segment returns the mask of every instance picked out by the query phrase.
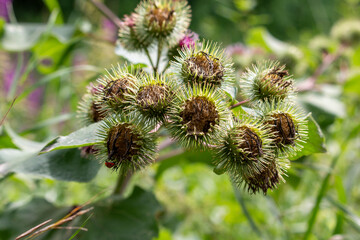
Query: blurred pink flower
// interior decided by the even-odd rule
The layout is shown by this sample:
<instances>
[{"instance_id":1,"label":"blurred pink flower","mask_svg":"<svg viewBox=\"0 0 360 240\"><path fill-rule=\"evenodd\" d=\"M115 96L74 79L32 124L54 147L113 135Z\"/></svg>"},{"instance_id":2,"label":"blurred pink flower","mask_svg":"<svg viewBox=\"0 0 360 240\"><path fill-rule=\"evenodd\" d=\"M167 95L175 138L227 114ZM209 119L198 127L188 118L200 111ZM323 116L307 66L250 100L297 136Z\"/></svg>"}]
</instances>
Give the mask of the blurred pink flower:
<instances>
[{"instance_id":1,"label":"blurred pink flower","mask_svg":"<svg viewBox=\"0 0 360 240\"><path fill-rule=\"evenodd\" d=\"M12 0L0 0L0 17L4 18L8 23L9 20L9 7L11 6L12 2Z\"/></svg>"},{"instance_id":2,"label":"blurred pink flower","mask_svg":"<svg viewBox=\"0 0 360 240\"><path fill-rule=\"evenodd\" d=\"M179 42L179 47L181 48L185 47L190 48L188 47L193 47L195 46L195 42L199 39L198 34L195 33L191 31L188 31L184 36Z\"/></svg>"}]
</instances>

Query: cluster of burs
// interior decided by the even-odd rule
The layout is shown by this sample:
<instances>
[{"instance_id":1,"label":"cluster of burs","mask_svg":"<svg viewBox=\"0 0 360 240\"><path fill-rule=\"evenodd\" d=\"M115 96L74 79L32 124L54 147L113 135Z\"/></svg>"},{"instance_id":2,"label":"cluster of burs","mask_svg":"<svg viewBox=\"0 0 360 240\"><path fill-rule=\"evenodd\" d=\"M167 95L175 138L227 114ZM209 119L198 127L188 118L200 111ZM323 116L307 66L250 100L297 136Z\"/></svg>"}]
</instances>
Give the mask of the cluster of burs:
<instances>
[{"instance_id":1,"label":"cluster of burs","mask_svg":"<svg viewBox=\"0 0 360 240\"><path fill-rule=\"evenodd\" d=\"M156 66L149 72L126 65L114 67L106 74L98 78L97 83L90 86L79 107L79 115L88 124L101 121L97 134L100 140L94 147L96 157L108 167L125 174L142 169L155 161L157 149L157 132L162 128L175 141L185 149L210 150L213 154L214 171L219 174L227 172L237 186L242 186L252 193L262 192L266 194L267 190L275 188L282 180L289 163L288 158L301 148L307 137L306 115L294 103L294 94L293 83L287 71L277 62L266 61L260 62L245 70L241 77L236 79L231 61L217 44L205 41L195 41L188 29L190 21L190 8L185 0L147 0L140 3L133 14L124 18L122 27L119 31L119 43L128 50L148 52L148 49L159 47L166 48L175 54L169 57L170 68L160 74ZM236 89L247 99L249 108L234 107L236 100L232 98L229 89Z\"/></svg>"}]
</instances>

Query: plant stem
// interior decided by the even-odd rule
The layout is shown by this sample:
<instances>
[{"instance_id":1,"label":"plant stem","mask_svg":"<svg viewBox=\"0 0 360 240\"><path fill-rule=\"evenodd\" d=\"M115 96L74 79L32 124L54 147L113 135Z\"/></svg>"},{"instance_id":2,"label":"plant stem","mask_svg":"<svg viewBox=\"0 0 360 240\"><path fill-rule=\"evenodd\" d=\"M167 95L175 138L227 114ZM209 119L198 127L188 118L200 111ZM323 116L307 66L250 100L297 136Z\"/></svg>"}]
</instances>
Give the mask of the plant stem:
<instances>
[{"instance_id":1,"label":"plant stem","mask_svg":"<svg viewBox=\"0 0 360 240\"><path fill-rule=\"evenodd\" d=\"M235 108L241 105L250 101L251 100L248 99L241 101L229 107L231 109Z\"/></svg>"},{"instance_id":2,"label":"plant stem","mask_svg":"<svg viewBox=\"0 0 360 240\"><path fill-rule=\"evenodd\" d=\"M321 202L326 193L327 188L330 177L332 173L337 162L341 155L341 153L338 153L333 159L329 171L323 180L316 199L315 204L312 211L310 218L308 221L308 227L306 232L304 236L304 240L307 240L309 237L312 231L314 224L316 220L317 214L319 210Z\"/></svg>"},{"instance_id":3,"label":"plant stem","mask_svg":"<svg viewBox=\"0 0 360 240\"><path fill-rule=\"evenodd\" d=\"M162 73L166 73L165 72L170 66L170 61L169 61L163 70Z\"/></svg>"},{"instance_id":4,"label":"plant stem","mask_svg":"<svg viewBox=\"0 0 360 240\"><path fill-rule=\"evenodd\" d=\"M323 56L322 62L320 66L316 69L312 76L311 76L305 80L305 81L298 85L297 90L298 92L302 92L312 90L314 89L316 82L320 75L326 71L331 65L331 64L339 58L346 48L346 46L345 45L341 45L338 50L336 54L330 54L328 53Z\"/></svg>"},{"instance_id":5,"label":"plant stem","mask_svg":"<svg viewBox=\"0 0 360 240\"><path fill-rule=\"evenodd\" d=\"M163 41L161 40L158 41L158 46L157 59L155 69L154 71L156 72L158 71L160 59L161 57Z\"/></svg>"},{"instance_id":6,"label":"plant stem","mask_svg":"<svg viewBox=\"0 0 360 240\"><path fill-rule=\"evenodd\" d=\"M235 196L240 205L243 212L248 221L250 226L255 233L260 237L262 237L262 233L261 232L257 226L250 213L247 208L243 198L239 190L233 185L234 193L235 191Z\"/></svg>"},{"instance_id":7,"label":"plant stem","mask_svg":"<svg viewBox=\"0 0 360 240\"><path fill-rule=\"evenodd\" d=\"M311 214L310 218L308 221L308 227L303 239L306 240L308 239L311 233L316 220L317 214L320 208L320 205L323 198L325 196L329 181L335 167L339 159L341 158L345 151L350 140L357 135L360 130L360 124L359 124L351 131L345 139L340 146L340 151L338 154L334 156L332 161L331 164L329 172L328 172L323 180L320 188L313 208Z\"/></svg>"},{"instance_id":8,"label":"plant stem","mask_svg":"<svg viewBox=\"0 0 360 240\"><path fill-rule=\"evenodd\" d=\"M119 195L121 196L124 192L133 174L132 172L128 172L125 174L120 174L118 177L116 185L113 192L113 195Z\"/></svg>"},{"instance_id":9,"label":"plant stem","mask_svg":"<svg viewBox=\"0 0 360 240\"><path fill-rule=\"evenodd\" d=\"M95 0L90 0L91 3L105 16L115 25L119 28L123 27L122 26L122 22L107 6L102 3Z\"/></svg>"},{"instance_id":10,"label":"plant stem","mask_svg":"<svg viewBox=\"0 0 360 240\"><path fill-rule=\"evenodd\" d=\"M147 48L144 49L144 50L149 60L154 72L156 72L156 69L151 58L151 57Z\"/></svg>"}]
</instances>

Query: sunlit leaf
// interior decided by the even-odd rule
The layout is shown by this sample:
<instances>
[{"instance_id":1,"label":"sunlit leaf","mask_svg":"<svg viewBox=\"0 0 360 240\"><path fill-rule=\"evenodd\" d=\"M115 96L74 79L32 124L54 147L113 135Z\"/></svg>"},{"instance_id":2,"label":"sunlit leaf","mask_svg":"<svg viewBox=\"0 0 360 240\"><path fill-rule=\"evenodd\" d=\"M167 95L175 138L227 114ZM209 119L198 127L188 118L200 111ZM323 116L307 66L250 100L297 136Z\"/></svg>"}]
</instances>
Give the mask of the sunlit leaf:
<instances>
[{"instance_id":1,"label":"sunlit leaf","mask_svg":"<svg viewBox=\"0 0 360 240\"><path fill-rule=\"evenodd\" d=\"M300 157L309 155L315 153L322 153L326 152L325 139L320 127L319 126L312 116L310 115L308 118L308 139L307 139L305 144L303 144L303 148L294 156L290 157L290 160L294 160L300 158Z\"/></svg>"},{"instance_id":2,"label":"sunlit leaf","mask_svg":"<svg viewBox=\"0 0 360 240\"><path fill-rule=\"evenodd\" d=\"M82 128L66 136L60 136L56 138L47 144L41 151L41 153L51 152L52 151L60 149L76 148L78 147L94 145L100 141L96 135L96 132L100 124L100 122L98 122Z\"/></svg>"}]
</instances>

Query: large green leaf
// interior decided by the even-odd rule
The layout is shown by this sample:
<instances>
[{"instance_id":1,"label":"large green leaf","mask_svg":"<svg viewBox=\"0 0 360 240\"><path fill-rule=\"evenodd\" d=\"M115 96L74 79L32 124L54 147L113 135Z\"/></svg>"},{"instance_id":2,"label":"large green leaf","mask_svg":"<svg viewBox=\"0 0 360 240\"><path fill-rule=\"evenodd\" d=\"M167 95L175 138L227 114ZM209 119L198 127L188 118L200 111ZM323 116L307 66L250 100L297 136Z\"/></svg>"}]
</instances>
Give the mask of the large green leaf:
<instances>
[{"instance_id":1,"label":"large green leaf","mask_svg":"<svg viewBox=\"0 0 360 240\"><path fill-rule=\"evenodd\" d=\"M211 165L213 161L211 152L209 151L203 151L187 150L184 152L182 152L174 156L170 157L165 160L161 162L157 170L155 178L158 179L167 169L180 164L199 163L203 163Z\"/></svg>"},{"instance_id":2,"label":"large green leaf","mask_svg":"<svg viewBox=\"0 0 360 240\"><path fill-rule=\"evenodd\" d=\"M135 187L131 196L127 199L115 198L106 199L96 204L94 211L94 217L91 218L85 226L90 230L87 232L82 232L78 235L80 239L94 240L103 239L140 240L150 240L158 235L159 230L157 222L157 216L161 213L162 209L159 203L156 199L153 193L145 191L139 187ZM85 215L84 217L81 222L85 221L86 217Z\"/></svg>"},{"instance_id":3,"label":"large green leaf","mask_svg":"<svg viewBox=\"0 0 360 240\"><path fill-rule=\"evenodd\" d=\"M100 141L96 135L96 132L101 122L98 122L82 128L66 136L62 136L58 137L47 144L41 151L41 153L51 152L52 151L60 149L76 148L78 147L94 145Z\"/></svg>"},{"instance_id":4,"label":"large green leaf","mask_svg":"<svg viewBox=\"0 0 360 240\"><path fill-rule=\"evenodd\" d=\"M91 213L93 214L83 227L88 228L87 232L81 231L77 235L75 239L85 239L89 240L96 239L149 240L158 235L159 230L157 222L157 217L162 210L161 206L153 194L138 187L135 187L132 195L125 199L117 198L108 198L94 204L94 211L75 218L68 226L74 227L82 226L84 222L88 219ZM57 207L43 199L37 198L25 205L15 209L8 209L0 214L0 235L2 240L14 239L21 234L35 226L49 219L52 219L51 224L59 220L72 210L72 207ZM73 235L76 230L57 229L46 232L37 239L48 239L57 240L68 239Z\"/></svg>"},{"instance_id":5,"label":"large green leaf","mask_svg":"<svg viewBox=\"0 0 360 240\"><path fill-rule=\"evenodd\" d=\"M53 219L50 224L54 223L58 220L65 216L67 213L71 211L71 207L59 208L56 207L47 201L39 198L36 198L31 201L25 205L15 209L9 208L0 214L0 235L2 240L14 239L21 234L28 230L49 219ZM47 232L36 239L57 239L55 240L66 239L59 236L54 236L54 232L60 234L67 230L56 230L51 232Z\"/></svg>"},{"instance_id":6,"label":"large green leaf","mask_svg":"<svg viewBox=\"0 0 360 240\"><path fill-rule=\"evenodd\" d=\"M0 160L1 168L0 175L4 175L11 172L20 173L49 178L66 181L88 182L95 177L101 165L95 160L82 157L79 149L66 149L48 153L40 155L36 155L36 153L14 149L0 149Z\"/></svg>"},{"instance_id":7,"label":"large green leaf","mask_svg":"<svg viewBox=\"0 0 360 240\"><path fill-rule=\"evenodd\" d=\"M319 126L312 116L310 115L308 118L308 123L307 121L308 127L308 138L302 149L298 151L296 155L289 158L290 160L294 160L299 158L303 156L309 155L315 153L322 153L326 152L325 139L320 127Z\"/></svg>"}]
</instances>

